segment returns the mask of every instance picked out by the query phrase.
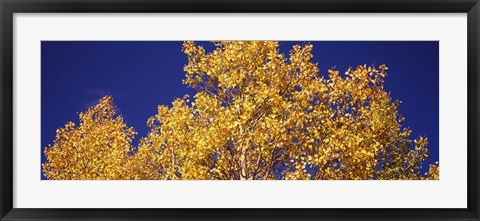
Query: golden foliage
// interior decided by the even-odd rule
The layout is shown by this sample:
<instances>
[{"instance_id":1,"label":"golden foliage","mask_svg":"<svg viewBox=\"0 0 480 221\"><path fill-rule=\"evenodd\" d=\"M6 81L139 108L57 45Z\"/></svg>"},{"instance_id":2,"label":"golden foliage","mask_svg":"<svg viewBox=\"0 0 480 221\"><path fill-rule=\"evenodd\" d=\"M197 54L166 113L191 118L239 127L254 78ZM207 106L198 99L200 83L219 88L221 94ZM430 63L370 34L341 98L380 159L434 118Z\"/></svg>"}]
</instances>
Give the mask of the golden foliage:
<instances>
[{"instance_id":1,"label":"golden foliage","mask_svg":"<svg viewBox=\"0 0 480 221\"><path fill-rule=\"evenodd\" d=\"M282 179L364 180L369 179L439 179L439 165L432 165L425 177L420 174L421 163L428 157L427 138L419 137L413 141L409 139L411 131L401 125L404 118L398 113L399 101L393 101L389 93L384 90L384 79L387 75L387 66L372 67L364 65L348 70L343 76L335 69L329 70L327 79L319 75L318 65L311 62L313 45L294 46L287 57L278 52L278 42L268 41L226 41L214 42L216 49L209 53L193 42L184 42L183 49L189 60L184 69L186 74L184 84L199 90L192 100L187 96L175 100L171 108L159 105L157 114L146 121L151 130L140 142L138 150L129 154L135 132L123 123L121 116L116 116L109 97L103 98L97 105L80 115L80 124L77 128L72 122L58 130L55 142L44 151L48 161L43 166L45 176L49 179L177 179L195 180L216 179L226 180L231 179L253 180Z\"/></svg>"},{"instance_id":2,"label":"golden foliage","mask_svg":"<svg viewBox=\"0 0 480 221\"><path fill-rule=\"evenodd\" d=\"M112 105L112 98L107 96L101 99L98 104L90 108L85 112L80 114L80 123L77 127L73 122L68 122L64 128L58 129L53 145L49 145L44 152L48 162L42 165L44 174L47 179L64 180L88 180L97 179L101 180L116 179L126 179L128 174L125 166L129 158L129 153L131 150L131 143L136 133L133 129L126 126L121 116L117 116Z\"/></svg>"}]
</instances>

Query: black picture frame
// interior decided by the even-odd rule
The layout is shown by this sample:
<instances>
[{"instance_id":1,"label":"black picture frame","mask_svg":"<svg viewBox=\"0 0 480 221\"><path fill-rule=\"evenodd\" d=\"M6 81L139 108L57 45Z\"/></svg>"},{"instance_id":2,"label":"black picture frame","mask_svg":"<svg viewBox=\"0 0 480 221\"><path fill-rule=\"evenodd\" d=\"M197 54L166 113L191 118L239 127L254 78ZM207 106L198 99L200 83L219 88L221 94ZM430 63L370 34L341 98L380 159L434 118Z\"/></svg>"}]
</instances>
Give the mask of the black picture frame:
<instances>
[{"instance_id":1,"label":"black picture frame","mask_svg":"<svg viewBox=\"0 0 480 221\"><path fill-rule=\"evenodd\" d=\"M161 220L375 220L479 220L479 138L479 107L478 96L480 92L479 81L479 22L480 6L478 0L338 0L232 0L89 0L82 1L53 0L0 0L1 18L0 64L1 70L0 79L1 85L0 146L0 214L1 220L142 220L150 219ZM13 208L13 114L13 13L87 13L116 13L123 12L146 13L170 13L177 12L212 13L225 12L232 13L261 12L274 13L278 12L287 13L410 13L416 12L431 13L449 13L462 12L468 14L468 179L468 201L466 209L53 209L25 209Z\"/></svg>"}]
</instances>

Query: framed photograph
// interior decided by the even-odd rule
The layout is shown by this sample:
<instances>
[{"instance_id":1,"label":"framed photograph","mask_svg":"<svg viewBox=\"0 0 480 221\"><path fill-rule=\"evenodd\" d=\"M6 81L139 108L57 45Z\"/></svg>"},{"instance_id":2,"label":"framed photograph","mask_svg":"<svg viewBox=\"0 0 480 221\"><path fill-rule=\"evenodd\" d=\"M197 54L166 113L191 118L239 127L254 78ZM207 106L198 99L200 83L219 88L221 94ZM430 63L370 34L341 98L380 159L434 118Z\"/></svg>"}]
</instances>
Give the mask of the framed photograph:
<instances>
[{"instance_id":1,"label":"framed photograph","mask_svg":"<svg viewBox=\"0 0 480 221\"><path fill-rule=\"evenodd\" d=\"M0 0L1 14L1 85L0 210L1 220L212 220L369 220L479 220L479 108L479 5L477 0L371 1L293 1L289 0L231 1L104 0L78 1L51 0L23 1Z\"/></svg>"}]
</instances>

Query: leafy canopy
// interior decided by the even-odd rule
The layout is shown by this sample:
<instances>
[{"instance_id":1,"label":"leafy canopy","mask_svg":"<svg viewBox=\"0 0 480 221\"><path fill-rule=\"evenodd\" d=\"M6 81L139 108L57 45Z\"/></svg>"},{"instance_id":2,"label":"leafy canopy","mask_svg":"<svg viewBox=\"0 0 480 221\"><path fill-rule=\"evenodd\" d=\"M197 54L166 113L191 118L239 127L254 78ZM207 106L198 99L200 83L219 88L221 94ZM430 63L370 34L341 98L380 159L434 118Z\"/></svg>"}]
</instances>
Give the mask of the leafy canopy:
<instances>
[{"instance_id":1,"label":"leafy canopy","mask_svg":"<svg viewBox=\"0 0 480 221\"><path fill-rule=\"evenodd\" d=\"M43 166L43 173L49 179L167 179L201 180L212 179L228 180L232 179L253 180L282 179L360 180L373 179L439 179L439 163L430 166L429 173L420 174L422 162L428 158L428 138L420 136L412 141L410 137L412 131L402 125L404 117L398 113L399 101L394 101L383 87L388 68L384 65L373 67L364 65L348 70L343 74L334 69L328 70L328 79L320 76L317 64L311 62L313 45L293 46L288 56L279 53L279 42L269 41L230 41L214 42L216 49L209 53L202 47L188 41L182 46L189 62L183 67L186 74L183 83L198 90L192 100L186 95L173 101L171 108L161 105L156 114L146 121L151 131L139 141L138 150L134 151L131 143L136 132L124 123L122 117L116 114L111 97L103 97L97 105L80 114L80 126L70 122L63 128L59 129L53 145L49 145L45 150L47 161Z\"/></svg>"}]
</instances>

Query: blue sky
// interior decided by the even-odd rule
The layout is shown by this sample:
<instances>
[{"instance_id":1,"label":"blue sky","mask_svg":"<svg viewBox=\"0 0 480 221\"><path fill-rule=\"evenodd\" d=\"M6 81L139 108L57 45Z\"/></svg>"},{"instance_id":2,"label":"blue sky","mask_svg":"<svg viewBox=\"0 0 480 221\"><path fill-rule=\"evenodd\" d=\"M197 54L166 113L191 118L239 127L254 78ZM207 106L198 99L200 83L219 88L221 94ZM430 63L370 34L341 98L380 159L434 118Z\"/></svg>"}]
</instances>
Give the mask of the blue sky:
<instances>
[{"instance_id":1,"label":"blue sky","mask_svg":"<svg viewBox=\"0 0 480 221\"><path fill-rule=\"evenodd\" d=\"M42 163L46 161L42 150L54 140L56 129L63 127L67 121L79 122L77 113L85 110L106 95L113 95L115 104L129 126L134 127L138 134L133 144L138 144L139 138L145 136L148 131L146 124L147 119L155 114L159 104L170 105L173 100L186 94L193 95L195 91L182 84L184 76L183 67L187 62L187 57L181 50L183 41L111 41L107 42L83 41L42 41L41 46L41 139ZM342 73L349 67L366 64L371 65L387 64L389 76L385 79L385 90L390 91L393 99L401 100L400 112L406 119L403 124L413 130L412 139L420 135L428 137L431 156L424 164L424 171L439 158L439 42L435 41L348 41L310 41L313 45L313 61L318 63L321 75L327 76L327 69L335 67ZM287 54L294 44L303 45L306 41L294 42L280 42L280 51ZM208 42L201 42L207 49L213 49L213 45Z\"/></svg>"}]
</instances>

